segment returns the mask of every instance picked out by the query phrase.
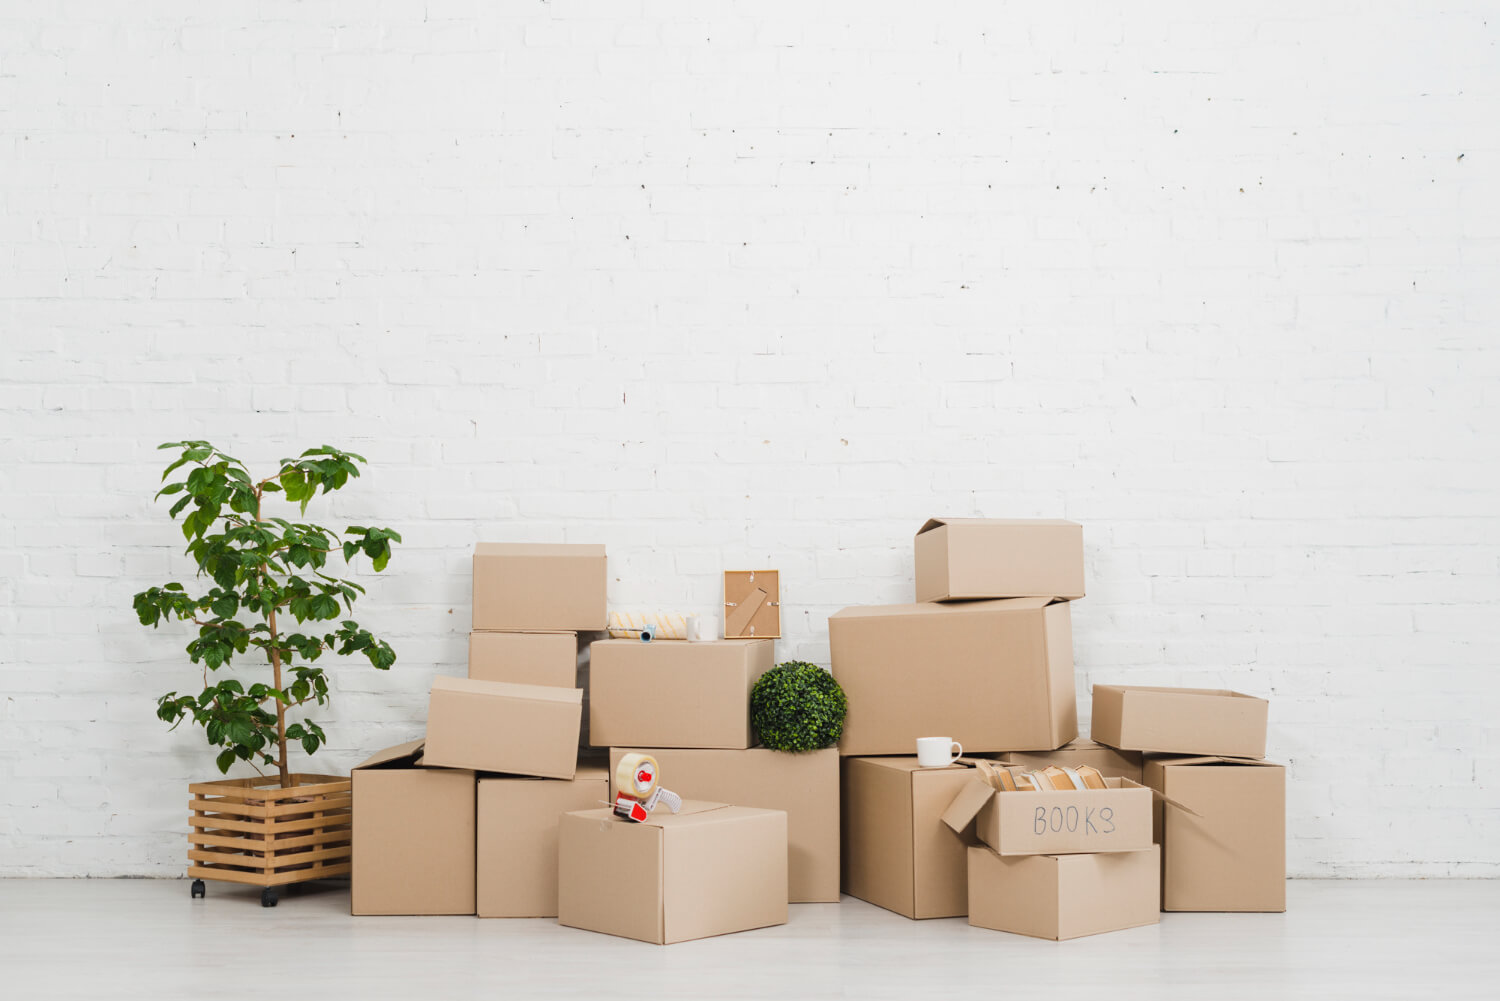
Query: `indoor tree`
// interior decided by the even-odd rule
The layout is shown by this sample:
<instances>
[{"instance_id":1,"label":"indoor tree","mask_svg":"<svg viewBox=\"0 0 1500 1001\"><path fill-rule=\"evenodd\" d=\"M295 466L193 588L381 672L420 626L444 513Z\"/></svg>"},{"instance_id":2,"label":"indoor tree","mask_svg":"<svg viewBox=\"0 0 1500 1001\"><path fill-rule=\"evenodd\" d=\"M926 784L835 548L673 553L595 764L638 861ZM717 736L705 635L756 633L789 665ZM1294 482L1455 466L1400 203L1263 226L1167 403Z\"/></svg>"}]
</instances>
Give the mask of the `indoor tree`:
<instances>
[{"instance_id":1,"label":"indoor tree","mask_svg":"<svg viewBox=\"0 0 1500 1001\"><path fill-rule=\"evenodd\" d=\"M387 528L349 526L343 532L263 514L265 495L278 493L300 505L301 515L320 488L325 494L343 487L366 459L326 445L282 461L275 475L256 481L242 462L202 440L165 443L159 448L182 450L161 477L183 476L163 486L156 497L180 495L169 511L174 520L181 514L187 553L211 588L196 597L175 581L134 595L134 608L142 624L155 627L164 619L188 620L198 629L185 648L192 662L203 666L204 687L198 694L170 692L158 699L157 717L176 726L186 717L205 728L208 744L220 748L216 763L223 773L238 759L277 768L282 787L289 785L288 742L295 741L310 755L327 739L313 719L287 720L288 713L309 704L326 705L330 693L324 669L314 664L324 653L363 654L376 669L387 670L397 659L390 646L347 617L364 588L354 581L324 572L331 555L339 554L347 567L360 552L371 559L374 571L384 570L400 534ZM270 667L270 683L210 677L251 652Z\"/></svg>"}]
</instances>

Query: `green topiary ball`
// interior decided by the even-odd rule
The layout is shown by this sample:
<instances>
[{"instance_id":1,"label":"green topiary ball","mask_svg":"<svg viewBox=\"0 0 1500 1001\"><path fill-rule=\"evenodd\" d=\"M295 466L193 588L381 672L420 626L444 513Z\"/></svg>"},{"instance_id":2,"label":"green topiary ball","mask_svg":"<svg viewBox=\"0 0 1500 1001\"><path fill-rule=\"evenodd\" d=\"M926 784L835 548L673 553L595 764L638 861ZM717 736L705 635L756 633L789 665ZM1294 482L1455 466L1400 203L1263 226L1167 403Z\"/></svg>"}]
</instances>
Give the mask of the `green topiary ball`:
<instances>
[{"instance_id":1,"label":"green topiary ball","mask_svg":"<svg viewBox=\"0 0 1500 1001\"><path fill-rule=\"evenodd\" d=\"M830 673L812 663L793 661L777 665L759 678L752 689L750 700L751 722L760 739L768 748L784 751L811 751L833 746L841 736L847 710L847 700L844 692Z\"/></svg>"}]
</instances>

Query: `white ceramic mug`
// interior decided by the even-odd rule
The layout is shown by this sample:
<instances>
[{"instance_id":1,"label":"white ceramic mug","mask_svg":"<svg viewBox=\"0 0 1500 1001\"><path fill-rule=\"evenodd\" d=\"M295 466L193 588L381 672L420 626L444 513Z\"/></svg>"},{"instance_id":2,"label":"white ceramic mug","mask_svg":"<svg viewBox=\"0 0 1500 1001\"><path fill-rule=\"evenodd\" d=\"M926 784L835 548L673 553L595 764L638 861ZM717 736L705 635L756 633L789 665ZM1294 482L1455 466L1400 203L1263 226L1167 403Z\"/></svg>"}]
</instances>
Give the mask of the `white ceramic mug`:
<instances>
[{"instance_id":1,"label":"white ceramic mug","mask_svg":"<svg viewBox=\"0 0 1500 1001\"><path fill-rule=\"evenodd\" d=\"M918 763L923 768L944 768L961 758L963 751L962 745L948 737L923 737L916 740Z\"/></svg>"}]
</instances>

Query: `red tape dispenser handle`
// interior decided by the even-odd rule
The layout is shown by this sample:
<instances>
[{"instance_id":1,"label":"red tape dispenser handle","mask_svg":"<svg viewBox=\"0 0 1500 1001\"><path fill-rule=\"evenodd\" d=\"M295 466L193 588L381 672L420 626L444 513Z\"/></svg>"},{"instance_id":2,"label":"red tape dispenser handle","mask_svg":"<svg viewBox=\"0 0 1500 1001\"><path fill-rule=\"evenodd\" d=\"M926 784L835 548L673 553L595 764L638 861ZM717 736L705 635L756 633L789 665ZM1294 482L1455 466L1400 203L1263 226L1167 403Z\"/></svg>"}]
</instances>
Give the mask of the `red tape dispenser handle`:
<instances>
[{"instance_id":1,"label":"red tape dispenser handle","mask_svg":"<svg viewBox=\"0 0 1500 1001\"><path fill-rule=\"evenodd\" d=\"M628 821L637 823L644 822L659 803L675 814L681 809L682 801L678 795L659 786L657 761L650 755L633 752L622 756L615 770L615 787L617 792L613 808L615 814Z\"/></svg>"}]
</instances>

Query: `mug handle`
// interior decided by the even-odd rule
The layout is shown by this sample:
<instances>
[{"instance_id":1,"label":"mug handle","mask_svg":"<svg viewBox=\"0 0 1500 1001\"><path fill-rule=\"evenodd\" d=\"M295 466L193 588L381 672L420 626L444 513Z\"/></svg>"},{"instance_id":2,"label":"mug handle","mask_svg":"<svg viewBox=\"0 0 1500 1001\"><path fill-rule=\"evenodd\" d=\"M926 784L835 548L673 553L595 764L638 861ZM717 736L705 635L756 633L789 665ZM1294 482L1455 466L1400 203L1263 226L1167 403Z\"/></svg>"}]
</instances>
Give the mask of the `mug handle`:
<instances>
[{"instance_id":1,"label":"mug handle","mask_svg":"<svg viewBox=\"0 0 1500 1001\"><path fill-rule=\"evenodd\" d=\"M963 751L962 744L957 741L952 741L952 747L957 749L957 753L953 755L950 761L950 764L958 761L962 757Z\"/></svg>"}]
</instances>

